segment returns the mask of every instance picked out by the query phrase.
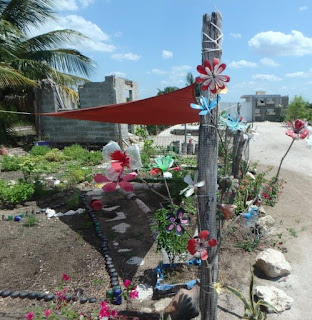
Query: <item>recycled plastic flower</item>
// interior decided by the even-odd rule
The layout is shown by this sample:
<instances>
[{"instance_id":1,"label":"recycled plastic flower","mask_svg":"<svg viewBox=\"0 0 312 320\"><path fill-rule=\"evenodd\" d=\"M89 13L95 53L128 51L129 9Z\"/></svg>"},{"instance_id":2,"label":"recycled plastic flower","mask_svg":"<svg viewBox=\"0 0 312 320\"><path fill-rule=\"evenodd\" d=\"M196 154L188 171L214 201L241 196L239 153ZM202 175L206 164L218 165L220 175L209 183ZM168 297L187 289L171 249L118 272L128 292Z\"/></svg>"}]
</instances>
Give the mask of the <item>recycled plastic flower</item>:
<instances>
[{"instance_id":1,"label":"recycled plastic flower","mask_svg":"<svg viewBox=\"0 0 312 320\"><path fill-rule=\"evenodd\" d=\"M230 204L222 204L218 205L218 206L223 214L225 219L228 220L235 214L235 210L237 207L236 205Z\"/></svg>"},{"instance_id":2,"label":"recycled plastic flower","mask_svg":"<svg viewBox=\"0 0 312 320\"><path fill-rule=\"evenodd\" d=\"M286 124L287 128L286 134L296 140L303 139L304 139L308 136L309 132L309 131L306 127L305 122L302 120L298 119L294 122L289 122Z\"/></svg>"},{"instance_id":3,"label":"recycled plastic flower","mask_svg":"<svg viewBox=\"0 0 312 320\"><path fill-rule=\"evenodd\" d=\"M159 174L159 173L163 175L164 178L172 178L172 175L169 171L168 173L169 170L180 171L181 169L179 166L171 168L174 163L174 161L171 156L159 156L154 160L156 164L157 165L154 165L150 172L153 175Z\"/></svg>"},{"instance_id":4,"label":"recycled plastic flower","mask_svg":"<svg viewBox=\"0 0 312 320\"><path fill-rule=\"evenodd\" d=\"M225 70L226 66L223 62L221 65L219 59L215 58L214 57L212 67L209 60L205 60L203 66L198 64L197 69L201 76L195 78L196 83L202 84L202 90L210 90L211 93L214 94L221 92L221 90L226 89L225 82L230 82L230 77L226 75L220 75Z\"/></svg>"},{"instance_id":5,"label":"recycled plastic flower","mask_svg":"<svg viewBox=\"0 0 312 320\"><path fill-rule=\"evenodd\" d=\"M211 110L215 108L218 104L218 103L221 99L221 97L217 95L218 96L209 103L209 99L206 97L200 96L198 99L199 104L194 104L192 103L190 104L191 108L195 109L202 110L199 114L200 115L206 115L211 112Z\"/></svg>"},{"instance_id":6,"label":"recycled plastic flower","mask_svg":"<svg viewBox=\"0 0 312 320\"><path fill-rule=\"evenodd\" d=\"M106 177L111 180L116 180L120 173L123 173L124 169L127 168L133 170L141 168L142 166L140 154L138 146L136 145L129 146L126 151L122 151L119 145L115 141L111 141L106 145L104 146L102 152L104 161L110 162L105 172Z\"/></svg>"},{"instance_id":7,"label":"recycled plastic flower","mask_svg":"<svg viewBox=\"0 0 312 320\"><path fill-rule=\"evenodd\" d=\"M241 121L243 121L243 117L239 117L234 118L228 115L222 116L221 114L220 117L220 124L222 125L226 125L232 132L239 131L246 131L248 125L245 124Z\"/></svg>"},{"instance_id":8,"label":"recycled plastic flower","mask_svg":"<svg viewBox=\"0 0 312 320\"><path fill-rule=\"evenodd\" d=\"M94 177L95 182L99 184L105 184L101 186L104 192L111 192L115 191L118 185L122 189L127 192L130 192L134 190L133 186L129 181L133 180L137 177L137 173L133 172L130 173L125 175L121 174L117 176L114 180L109 179L104 175L100 174L96 174Z\"/></svg>"},{"instance_id":9,"label":"recycled plastic flower","mask_svg":"<svg viewBox=\"0 0 312 320\"><path fill-rule=\"evenodd\" d=\"M197 171L194 176L194 181L189 174L184 177L184 182L188 184L188 186L184 189L180 191L180 195L184 194L185 192L185 196L188 197L192 195L197 189L198 188L204 186L205 182L206 181L202 181L198 182L198 171Z\"/></svg>"},{"instance_id":10,"label":"recycled plastic flower","mask_svg":"<svg viewBox=\"0 0 312 320\"><path fill-rule=\"evenodd\" d=\"M203 260L207 260L208 258L208 249L209 247L213 247L217 245L217 243L216 239L212 238L213 239L208 240L209 232L208 230L204 230L200 232L198 237L196 237L189 239L187 246L188 251L193 255L200 255L201 259Z\"/></svg>"},{"instance_id":11,"label":"recycled plastic flower","mask_svg":"<svg viewBox=\"0 0 312 320\"><path fill-rule=\"evenodd\" d=\"M184 217L184 215L185 211L181 208L179 208L176 214L170 213L167 216L167 220L170 222L165 228L168 233L175 229L177 235L179 236L183 235L185 231L183 227L189 225L190 219L189 217Z\"/></svg>"}]
</instances>

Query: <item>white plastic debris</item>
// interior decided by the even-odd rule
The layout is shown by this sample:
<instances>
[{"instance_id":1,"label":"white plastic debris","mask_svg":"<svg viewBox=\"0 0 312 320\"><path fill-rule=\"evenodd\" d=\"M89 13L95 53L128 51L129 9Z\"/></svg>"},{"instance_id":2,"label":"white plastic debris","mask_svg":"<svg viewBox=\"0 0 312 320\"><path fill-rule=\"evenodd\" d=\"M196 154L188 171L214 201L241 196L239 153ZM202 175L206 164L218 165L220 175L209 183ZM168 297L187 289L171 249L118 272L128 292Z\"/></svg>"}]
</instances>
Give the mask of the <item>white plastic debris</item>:
<instances>
[{"instance_id":1,"label":"white plastic debris","mask_svg":"<svg viewBox=\"0 0 312 320\"><path fill-rule=\"evenodd\" d=\"M54 209L47 208L45 211L45 212L47 216L47 218L50 218L55 216L56 212Z\"/></svg>"}]
</instances>

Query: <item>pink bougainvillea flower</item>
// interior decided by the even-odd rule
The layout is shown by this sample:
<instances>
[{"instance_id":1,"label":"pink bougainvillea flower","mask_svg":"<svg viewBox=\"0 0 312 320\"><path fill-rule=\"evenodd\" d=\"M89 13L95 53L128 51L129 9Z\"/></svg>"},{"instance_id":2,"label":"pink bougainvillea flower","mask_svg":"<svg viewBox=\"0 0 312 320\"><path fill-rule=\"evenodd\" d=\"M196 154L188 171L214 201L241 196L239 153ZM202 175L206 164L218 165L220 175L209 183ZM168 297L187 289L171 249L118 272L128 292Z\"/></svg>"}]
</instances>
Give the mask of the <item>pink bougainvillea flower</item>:
<instances>
[{"instance_id":1,"label":"pink bougainvillea flower","mask_svg":"<svg viewBox=\"0 0 312 320\"><path fill-rule=\"evenodd\" d=\"M118 315L118 311L114 309L114 310L111 311L111 316L113 317L117 317Z\"/></svg>"},{"instance_id":2,"label":"pink bougainvillea flower","mask_svg":"<svg viewBox=\"0 0 312 320\"><path fill-rule=\"evenodd\" d=\"M198 64L197 69L200 74L201 75L194 80L201 85L202 90L209 90L213 94L219 93L226 88L225 82L230 82L230 77L226 75L220 75L225 70L226 66L223 62L221 65L219 59L215 58L214 57L212 67L209 60L205 60L203 66Z\"/></svg>"},{"instance_id":3,"label":"pink bougainvillea flower","mask_svg":"<svg viewBox=\"0 0 312 320\"><path fill-rule=\"evenodd\" d=\"M176 215L172 213L169 213L166 218L169 222L165 228L167 232L170 232L175 229L176 234L179 236L183 235L185 231L183 227L188 225L190 221L190 218L188 217L184 217L184 215L185 211L181 208L180 207L177 211Z\"/></svg>"},{"instance_id":4,"label":"pink bougainvillea flower","mask_svg":"<svg viewBox=\"0 0 312 320\"><path fill-rule=\"evenodd\" d=\"M309 132L309 131L306 127L305 121L298 119L294 122L290 122L286 124L287 128L286 134L294 139L298 140L300 139L304 139L308 136Z\"/></svg>"},{"instance_id":5,"label":"pink bougainvillea flower","mask_svg":"<svg viewBox=\"0 0 312 320\"><path fill-rule=\"evenodd\" d=\"M209 232L210 231L204 230L200 232L198 237L191 238L188 242L187 247L188 251L193 255L200 255L201 259L203 260L207 260L208 258L208 249L209 247L213 247L217 245L217 243L216 239L212 238L213 239L208 240Z\"/></svg>"},{"instance_id":6,"label":"pink bougainvillea flower","mask_svg":"<svg viewBox=\"0 0 312 320\"><path fill-rule=\"evenodd\" d=\"M111 192L115 191L118 185L119 185L120 188L127 192L130 192L134 190L134 188L132 184L128 182L133 180L137 177L137 173L133 172L128 174L127 174L124 176L118 176L117 180L115 181L108 180L110 181L110 182L104 185L102 188L105 192Z\"/></svg>"},{"instance_id":7,"label":"pink bougainvillea flower","mask_svg":"<svg viewBox=\"0 0 312 320\"><path fill-rule=\"evenodd\" d=\"M62 280L67 281L65 282L70 281L70 277L68 275L64 274L62 276Z\"/></svg>"},{"instance_id":8,"label":"pink bougainvillea flower","mask_svg":"<svg viewBox=\"0 0 312 320\"><path fill-rule=\"evenodd\" d=\"M44 311L44 315L45 317L49 317L52 313L52 310L50 309L48 309Z\"/></svg>"},{"instance_id":9,"label":"pink bougainvillea flower","mask_svg":"<svg viewBox=\"0 0 312 320\"><path fill-rule=\"evenodd\" d=\"M25 317L27 320L30 320L34 319L34 313L32 312L30 312L26 314Z\"/></svg>"},{"instance_id":10,"label":"pink bougainvillea flower","mask_svg":"<svg viewBox=\"0 0 312 320\"><path fill-rule=\"evenodd\" d=\"M128 279L125 279L123 282L123 283L126 289L127 288L132 284L132 281Z\"/></svg>"},{"instance_id":11,"label":"pink bougainvillea flower","mask_svg":"<svg viewBox=\"0 0 312 320\"><path fill-rule=\"evenodd\" d=\"M94 199L90 202L92 203L90 204L92 209L96 211L98 211L102 210L103 206L103 202L100 200Z\"/></svg>"},{"instance_id":12,"label":"pink bougainvillea flower","mask_svg":"<svg viewBox=\"0 0 312 320\"><path fill-rule=\"evenodd\" d=\"M130 299L135 299L139 297L139 294L137 290L133 290L132 292L131 290L129 297L130 295Z\"/></svg>"}]
</instances>

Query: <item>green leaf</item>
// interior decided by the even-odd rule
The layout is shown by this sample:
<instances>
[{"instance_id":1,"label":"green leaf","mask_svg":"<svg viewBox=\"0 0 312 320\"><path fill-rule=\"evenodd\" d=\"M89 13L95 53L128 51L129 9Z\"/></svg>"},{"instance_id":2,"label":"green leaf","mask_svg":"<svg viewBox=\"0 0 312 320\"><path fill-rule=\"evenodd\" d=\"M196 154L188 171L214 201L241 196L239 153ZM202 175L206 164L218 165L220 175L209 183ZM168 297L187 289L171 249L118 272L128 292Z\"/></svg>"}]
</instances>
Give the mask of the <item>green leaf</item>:
<instances>
[{"instance_id":1,"label":"green leaf","mask_svg":"<svg viewBox=\"0 0 312 320\"><path fill-rule=\"evenodd\" d=\"M236 297L242 301L246 310L251 311L251 309L250 305L245 297L241 292L234 288L230 286L225 285L224 287L223 285L223 288L236 296Z\"/></svg>"},{"instance_id":2,"label":"green leaf","mask_svg":"<svg viewBox=\"0 0 312 320\"><path fill-rule=\"evenodd\" d=\"M261 299L262 300L257 301L256 305L258 306L262 306L272 310L277 313L278 313L278 311L274 306L267 302Z\"/></svg>"}]
</instances>

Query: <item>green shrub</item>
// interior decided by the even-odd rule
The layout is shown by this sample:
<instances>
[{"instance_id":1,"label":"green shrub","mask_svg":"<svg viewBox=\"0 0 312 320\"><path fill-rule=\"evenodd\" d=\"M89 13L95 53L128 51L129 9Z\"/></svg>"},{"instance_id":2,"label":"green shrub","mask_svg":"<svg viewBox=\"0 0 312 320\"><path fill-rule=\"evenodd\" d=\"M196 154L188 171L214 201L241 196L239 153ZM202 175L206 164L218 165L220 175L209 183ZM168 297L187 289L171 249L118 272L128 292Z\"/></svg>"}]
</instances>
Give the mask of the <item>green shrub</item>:
<instances>
[{"instance_id":1,"label":"green shrub","mask_svg":"<svg viewBox=\"0 0 312 320\"><path fill-rule=\"evenodd\" d=\"M53 148L45 155L45 159L51 162L60 162L65 160L69 158L67 157L65 157L63 153L63 152L56 148Z\"/></svg>"},{"instance_id":2,"label":"green shrub","mask_svg":"<svg viewBox=\"0 0 312 320\"><path fill-rule=\"evenodd\" d=\"M11 156L5 155L1 157L1 170L4 171L16 171L20 170L20 165L19 167L22 158L13 156Z\"/></svg>"},{"instance_id":3,"label":"green shrub","mask_svg":"<svg viewBox=\"0 0 312 320\"><path fill-rule=\"evenodd\" d=\"M45 156L50 150L51 152L51 148L48 146L33 146L29 153L30 153L31 156Z\"/></svg>"},{"instance_id":4,"label":"green shrub","mask_svg":"<svg viewBox=\"0 0 312 320\"><path fill-rule=\"evenodd\" d=\"M73 194L71 196L67 202L67 205L70 210L75 209L77 209L79 207L80 201L80 194L78 190L75 190Z\"/></svg>"},{"instance_id":5,"label":"green shrub","mask_svg":"<svg viewBox=\"0 0 312 320\"><path fill-rule=\"evenodd\" d=\"M65 172L62 178L62 180L66 180L68 184L72 186L73 185L86 181L91 181L92 179L91 174L92 176L92 169L89 167L83 167L82 168L80 164L76 164L68 163L65 169Z\"/></svg>"},{"instance_id":6,"label":"green shrub","mask_svg":"<svg viewBox=\"0 0 312 320\"><path fill-rule=\"evenodd\" d=\"M85 153L82 159L82 164L87 165L93 166L97 165L101 163L103 159L103 156L101 151L90 151Z\"/></svg>"},{"instance_id":7,"label":"green shrub","mask_svg":"<svg viewBox=\"0 0 312 320\"><path fill-rule=\"evenodd\" d=\"M65 147L63 151L64 155L73 160L83 159L85 153L88 153L88 151L84 149L84 148L77 144L74 144L68 147Z\"/></svg>"},{"instance_id":8,"label":"green shrub","mask_svg":"<svg viewBox=\"0 0 312 320\"><path fill-rule=\"evenodd\" d=\"M309 101L304 100L302 96L295 96L288 106L286 110L286 119L287 121L299 119L303 119L310 120L312 119L311 106L308 102Z\"/></svg>"},{"instance_id":9,"label":"green shrub","mask_svg":"<svg viewBox=\"0 0 312 320\"><path fill-rule=\"evenodd\" d=\"M34 192L34 188L32 184L26 182L21 179L17 182L17 183L13 184L8 181L2 180L0 180L0 201L5 205L14 205L23 203L31 198Z\"/></svg>"},{"instance_id":10,"label":"green shrub","mask_svg":"<svg viewBox=\"0 0 312 320\"><path fill-rule=\"evenodd\" d=\"M38 224L39 224L40 220L34 215L29 215L31 216L28 216L24 218L24 222L23 225L27 227L32 227Z\"/></svg>"}]
</instances>

